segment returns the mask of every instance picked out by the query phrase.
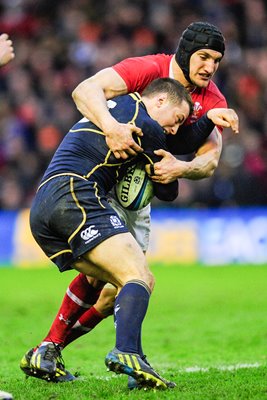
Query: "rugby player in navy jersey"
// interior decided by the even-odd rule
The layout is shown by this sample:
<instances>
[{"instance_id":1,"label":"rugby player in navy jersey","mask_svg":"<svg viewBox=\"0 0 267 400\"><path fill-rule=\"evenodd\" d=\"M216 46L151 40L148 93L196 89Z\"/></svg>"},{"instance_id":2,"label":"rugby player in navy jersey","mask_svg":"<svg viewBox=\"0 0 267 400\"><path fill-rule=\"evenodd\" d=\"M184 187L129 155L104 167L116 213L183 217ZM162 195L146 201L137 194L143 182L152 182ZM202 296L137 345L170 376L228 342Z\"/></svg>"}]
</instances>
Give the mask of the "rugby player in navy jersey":
<instances>
[{"instance_id":1,"label":"rugby player in navy jersey","mask_svg":"<svg viewBox=\"0 0 267 400\"><path fill-rule=\"evenodd\" d=\"M153 277L147 266L143 252L118 215L108 203L107 194L116 183L123 167L129 160L117 159L108 147L103 132L95 125L84 118L71 128L56 151L42 179L31 208L30 223L33 236L50 260L56 264L61 272L74 268L85 275L89 275L102 282L110 282L118 289L118 295L115 300L116 340L115 347L106 357L105 362L110 370L129 375L136 379L138 383L144 386L167 389L166 383L149 365L142 360L139 347L142 323L145 316L153 286ZM143 93L142 97L137 94L126 95L113 99L109 104L110 113L120 122L136 124L142 128L143 136L138 139L145 152L140 156L155 162L161 158L153 153L155 149L166 149L166 134L176 134L178 128L186 119L192 110L191 97L182 85L168 77L153 81ZM56 373L56 360L52 363L49 354L49 346L43 345L36 349L31 358L31 365L41 374L50 376ZM174 200L178 194L178 184L177 180L167 185L155 184L155 194L162 200Z\"/></svg>"},{"instance_id":2,"label":"rugby player in navy jersey","mask_svg":"<svg viewBox=\"0 0 267 400\"><path fill-rule=\"evenodd\" d=\"M164 76L173 75L185 85L189 91L193 91L192 96L195 102L201 104L195 111L191 119L199 118L205 111L209 110L209 117L218 126L230 126L236 133L238 125L237 115L230 110L223 110L224 116L220 115L220 109L212 110L213 107L225 107L226 103L224 97L210 80L213 74L217 69L223 54L224 48L223 38L220 32L213 26L203 23L193 23L185 32L177 51L177 59L179 59L180 50L186 42L185 53L183 59L182 67L180 71L175 56L153 56L133 58L114 66L113 75L110 68L89 79L84 91L84 101L82 106L78 107L85 116L89 111L94 111L90 98L95 91L94 87L109 84L110 88L105 88L105 95L112 98L115 92L127 92L127 88L132 87L138 81L139 89L143 90L148 81L152 81L160 70ZM104 318L109 315L113 308L114 290L105 287L99 298L99 287L94 280L80 273L70 284L58 313L47 335L41 344L48 344L53 342L59 345L58 350L63 348L78 337L91 330ZM202 147L193 163L187 163L187 169L184 176L193 179L209 176L216 167L221 147L221 137L219 133L217 139ZM172 144L170 148L180 154L196 151L209 135L215 125L206 121L200 130L196 128L190 133L190 126L183 127L177 136L168 136L168 142ZM149 211L145 208L136 212L132 211L126 214L123 209L115 208L127 223L128 228L134 235L143 251L147 249L149 232ZM62 364L57 363L58 376L54 380L67 381L74 378L65 370ZM22 358L21 367L25 373L32 374L29 365L33 350L32 349ZM169 159L169 165L185 168L186 163L175 159ZM117 120L118 126L123 126L133 130L138 130L138 125L125 124ZM103 96L98 93L94 101L96 108ZM125 75L128 71L130 76L137 75L138 79L127 80ZM205 39L208 43L203 52L200 47L204 45ZM115 134L114 145L120 145ZM170 139L180 137L176 144ZM194 72L201 70L205 71L198 75ZM132 148L140 147L136 141ZM194 85L199 86L203 85L203 89L197 89ZM157 179L161 179L158 174L159 170L157 168ZM54 360L57 354L56 348L54 354ZM112 198L112 206L116 205ZM124 155L122 150L117 153ZM204 86L210 86L207 91ZM163 184L167 177L163 177ZM156 169L160 164L156 163ZM164 68L160 67L163 62ZM195 75L193 80L192 71ZM103 118L106 113L102 112ZM110 118L114 120L111 113ZM120 80L117 74L121 75ZM114 88L113 93L110 87ZM37 372L34 376L38 377ZM92 306L96 301L96 305Z\"/></svg>"},{"instance_id":3,"label":"rugby player in navy jersey","mask_svg":"<svg viewBox=\"0 0 267 400\"><path fill-rule=\"evenodd\" d=\"M73 324L89 312L93 312L90 319L95 316L95 325L100 321L95 308L90 306L97 300L103 282L96 281L90 285L85 275L81 273L74 280L74 284L68 289L64 303L64 310L61 309L56 319L57 327L50 331L38 348L29 350L23 358L20 365L22 370L28 375L55 382L64 382L76 379L64 367L60 354L60 350L77 337L81 336L81 332L76 336L72 329ZM80 183L87 185L83 180L93 180L94 184L97 178L104 187L105 194L115 182L114 177L129 163L122 160L116 161L106 145L103 133L94 125L84 118L70 130L56 154L46 172L41 184L41 190L55 180L77 178ZM120 120L140 124L146 134L138 141L145 149L144 155L138 156L155 161L161 159L153 153L153 149L160 147L165 148L166 133L174 134L177 128L183 121L188 110L182 110L180 105L176 112L166 110L163 106L165 102L164 96L155 99L152 94L160 89L157 82L144 92L142 100L138 94L120 97L108 102L110 112ZM202 118L194 128L200 131L219 121L222 124L233 120L236 115L233 110L219 109L209 111L209 115ZM157 195L164 200L171 200L177 195L177 181L167 186L159 184L155 186ZM83 229L83 236L96 242L100 239L94 219L87 228ZM53 261L71 257L71 251L68 247L65 251L59 252L55 248L53 254L48 253ZM113 308L114 289L105 289L105 291L111 290L109 313ZM123 225L116 225L117 216L113 214L113 222L120 231L114 233L122 233ZM149 118L146 111L164 127L165 134L156 122ZM141 338L138 337L138 351L142 358ZM175 384L157 376L170 388ZM153 276L149 274L149 287L153 288ZM153 108L149 98L149 91L151 91L152 100L157 102ZM75 294L75 282L83 291ZM161 82L165 86L168 82L174 84L172 80L165 79ZM38 218L46 218L38 208ZM52 220L58 226L58 218L53 215ZM78 206L78 215L84 215ZM76 198L75 190L73 191L72 200ZM38 224L36 230L39 235L43 228L39 231ZM100 195L96 185L95 194ZM66 311L71 317L66 319ZM71 243L76 239L71 236ZM104 162L108 154L109 159ZM108 305L104 299L106 309ZM123 111L125 106L128 112ZM134 114L134 119L130 116ZM78 300L83 297L83 301ZM60 329L57 324L61 324Z\"/></svg>"}]
</instances>

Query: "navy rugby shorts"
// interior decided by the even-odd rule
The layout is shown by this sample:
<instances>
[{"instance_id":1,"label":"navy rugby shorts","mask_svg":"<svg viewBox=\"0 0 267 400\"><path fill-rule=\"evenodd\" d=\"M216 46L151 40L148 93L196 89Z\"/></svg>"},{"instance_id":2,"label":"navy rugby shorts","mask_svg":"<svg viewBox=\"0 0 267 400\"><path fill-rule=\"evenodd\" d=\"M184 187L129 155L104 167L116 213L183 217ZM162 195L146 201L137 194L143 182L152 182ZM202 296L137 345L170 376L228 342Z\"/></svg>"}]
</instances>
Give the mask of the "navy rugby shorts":
<instances>
[{"instance_id":1,"label":"navy rugby shorts","mask_svg":"<svg viewBox=\"0 0 267 400\"><path fill-rule=\"evenodd\" d=\"M35 239L44 252L58 267L61 272L72 268L71 264L81 256L111 236L122 233L128 232L128 229L108 202L106 196L101 195L96 183L85 180L80 177L64 175L52 178L39 188L31 208L30 217L30 224L32 233Z\"/></svg>"}]
</instances>

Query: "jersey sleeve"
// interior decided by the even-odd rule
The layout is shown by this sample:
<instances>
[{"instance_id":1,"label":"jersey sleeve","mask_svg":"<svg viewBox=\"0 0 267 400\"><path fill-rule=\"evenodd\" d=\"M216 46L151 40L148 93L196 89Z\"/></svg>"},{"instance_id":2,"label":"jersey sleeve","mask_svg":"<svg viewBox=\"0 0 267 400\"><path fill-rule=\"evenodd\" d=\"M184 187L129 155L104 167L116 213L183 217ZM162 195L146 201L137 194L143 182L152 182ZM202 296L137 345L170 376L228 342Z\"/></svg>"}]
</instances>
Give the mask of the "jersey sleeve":
<instances>
[{"instance_id":1,"label":"jersey sleeve","mask_svg":"<svg viewBox=\"0 0 267 400\"><path fill-rule=\"evenodd\" d=\"M228 106L225 98L223 97L222 97L218 99L213 106L208 109L221 108L228 108ZM220 133L224 132L223 131L223 127L221 126L216 126Z\"/></svg>"},{"instance_id":2,"label":"jersey sleeve","mask_svg":"<svg viewBox=\"0 0 267 400\"><path fill-rule=\"evenodd\" d=\"M209 110L213 109L214 108L228 108L228 106L226 100L224 96L221 97L217 100L213 106L214 107L210 107ZM218 125L216 125L216 127L221 134L223 131L223 127Z\"/></svg>"},{"instance_id":3,"label":"jersey sleeve","mask_svg":"<svg viewBox=\"0 0 267 400\"><path fill-rule=\"evenodd\" d=\"M129 93L138 91L136 92L142 93L146 86L154 80L160 77L160 66L154 61L152 56L144 56L142 57L138 57L128 58L116 64L112 67L122 78L125 82Z\"/></svg>"},{"instance_id":4,"label":"jersey sleeve","mask_svg":"<svg viewBox=\"0 0 267 400\"><path fill-rule=\"evenodd\" d=\"M210 89L209 92L211 93L206 93L206 103L203 109L203 114L208 112L210 109L219 108L228 108L228 105L226 99L215 84L211 81L209 85ZM220 126L216 126L220 133L222 133L223 129L224 128Z\"/></svg>"},{"instance_id":5,"label":"jersey sleeve","mask_svg":"<svg viewBox=\"0 0 267 400\"><path fill-rule=\"evenodd\" d=\"M178 155L182 155L191 153L195 152L203 145L215 126L213 122L207 117L207 113L203 116L193 124L187 126L183 125L179 128L177 135L167 135L167 142L168 150L173 154Z\"/></svg>"},{"instance_id":6,"label":"jersey sleeve","mask_svg":"<svg viewBox=\"0 0 267 400\"><path fill-rule=\"evenodd\" d=\"M179 192L179 184L178 180L175 181L168 184L161 184L153 181L153 185L154 193L157 198L162 201L166 201L170 202L175 200L178 196Z\"/></svg>"},{"instance_id":7,"label":"jersey sleeve","mask_svg":"<svg viewBox=\"0 0 267 400\"><path fill-rule=\"evenodd\" d=\"M191 96L194 103L194 110L193 112L186 121L184 125L188 125L193 123L200 118L211 109L218 108L228 108L227 102L224 96L213 81L210 81L207 88L197 88L192 92ZM223 129L221 126L217 126L218 130L222 133Z\"/></svg>"},{"instance_id":8,"label":"jersey sleeve","mask_svg":"<svg viewBox=\"0 0 267 400\"><path fill-rule=\"evenodd\" d=\"M155 150L162 149L168 151L166 139L166 135L163 130L160 126L156 121L150 120L149 122L145 122L142 127L142 130L144 134L141 138L141 144L144 150L141 156L144 160L145 164L149 164L153 166L155 162L159 162L162 158L154 153ZM172 201L176 199L178 195L179 189L179 184L177 180L168 184L161 184L153 181L154 194L159 200L166 201Z\"/></svg>"}]
</instances>

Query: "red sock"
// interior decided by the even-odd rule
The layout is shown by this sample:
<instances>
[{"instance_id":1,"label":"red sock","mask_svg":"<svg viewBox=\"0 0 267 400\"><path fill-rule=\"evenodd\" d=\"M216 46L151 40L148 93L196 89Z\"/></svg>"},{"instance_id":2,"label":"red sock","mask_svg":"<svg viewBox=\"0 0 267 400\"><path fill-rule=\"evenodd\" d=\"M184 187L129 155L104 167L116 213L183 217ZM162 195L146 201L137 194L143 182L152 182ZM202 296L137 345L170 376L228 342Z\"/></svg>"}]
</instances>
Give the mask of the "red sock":
<instances>
[{"instance_id":1,"label":"red sock","mask_svg":"<svg viewBox=\"0 0 267 400\"><path fill-rule=\"evenodd\" d=\"M54 321L47 335L42 341L51 341L57 344L63 345L65 339L68 332L75 323L81 316L84 312L88 310L97 300L99 296L99 290L96 289L87 281L86 276L80 273L71 283L68 288L60 308Z\"/></svg>"},{"instance_id":2,"label":"red sock","mask_svg":"<svg viewBox=\"0 0 267 400\"><path fill-rule=\"evenodd\" d=\"M81 336L89 332L90 331L106 317L100 313L96 310L94 306L93 305L90 309L83 313L83 314L71 329L68 333L65 339L64 343L64 347L68 346L67 345Z\"/></svg>"}]
</instances>

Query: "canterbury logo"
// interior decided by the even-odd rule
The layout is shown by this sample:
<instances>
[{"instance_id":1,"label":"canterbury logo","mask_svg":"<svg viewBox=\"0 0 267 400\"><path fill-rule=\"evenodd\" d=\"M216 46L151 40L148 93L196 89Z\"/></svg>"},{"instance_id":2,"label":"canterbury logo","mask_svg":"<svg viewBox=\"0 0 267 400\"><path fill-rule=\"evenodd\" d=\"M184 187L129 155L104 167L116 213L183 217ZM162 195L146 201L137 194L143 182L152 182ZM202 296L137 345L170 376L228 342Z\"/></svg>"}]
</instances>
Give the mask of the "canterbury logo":
<instances>
[{"instance_id":1,"label":"canterbury logo","mask_svg":"<svg viewBox=\"0 0 267 400\"><path fill-rule=\"evenodd\" d=\"M84 240L88 240L92 238L98 234L98 230L93 228L95 228L95 225L92 225L81 232L81 238Z\"/></svg>"},{"instance_id":2,"label":"canterbury logo","mask_svg":"<svg viewBox=\"0 0 267 400\"><path fill-rule=\"evenodd\" d=\"M125 354L118 354L119 361L134 369L135 370L140 370L141 368L137 358L135 355Z\"/></svg>"}]
</instances>

